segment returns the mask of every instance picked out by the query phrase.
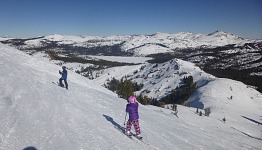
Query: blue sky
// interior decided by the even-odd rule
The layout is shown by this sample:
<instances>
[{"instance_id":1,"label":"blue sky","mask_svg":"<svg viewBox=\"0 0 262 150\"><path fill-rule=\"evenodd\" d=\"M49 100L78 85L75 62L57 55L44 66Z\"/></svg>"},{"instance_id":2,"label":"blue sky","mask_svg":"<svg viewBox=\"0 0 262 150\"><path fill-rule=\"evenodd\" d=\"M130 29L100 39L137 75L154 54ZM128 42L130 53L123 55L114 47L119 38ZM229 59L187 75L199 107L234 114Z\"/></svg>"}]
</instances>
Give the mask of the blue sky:
<instances>
[{"instance_id":1,"label":"blue sky","mask_svg":"<svg viewBox=\"0 0 262 150\"><path fill-rule=\"evenodd\" d=\"M69 0L0 0L0 36L23 37L31 37L52 34L75 35L96 35L100 36L117 35L146 34L152 34L158 32L176 33L177 32L190 32L207 34L219 30L232 33L247 38L262 39L262 0Z\"/></svg>"}]
</instances>

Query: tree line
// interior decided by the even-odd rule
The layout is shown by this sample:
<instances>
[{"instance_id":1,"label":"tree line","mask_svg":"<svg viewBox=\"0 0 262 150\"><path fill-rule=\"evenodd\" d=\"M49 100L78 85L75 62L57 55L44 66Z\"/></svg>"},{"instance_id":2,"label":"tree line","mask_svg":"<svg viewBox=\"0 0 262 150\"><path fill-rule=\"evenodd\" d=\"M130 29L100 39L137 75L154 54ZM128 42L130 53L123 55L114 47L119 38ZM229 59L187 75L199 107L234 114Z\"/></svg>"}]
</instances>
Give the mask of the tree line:
<instances>
[{"instance_id":1,"label":"tree line","mask_svg":"<svg viewBox=\"0 0 262 150\"><path fill-rule=\"evenodd\" d=\"M189 77L184 77L182 81L183 81L181 85L177 87L169 94L159 100L145 96L141 95L136 95L137 99L141 104L146 105L152 105L160 107L162 107L167 104L172 104L172 105L176 104L180 104L184 105L186 100L188 100L195 91L197 87L195 82L193 81L193 77L191 76L187 76ZM125 78L118 80L114 78L110 80L108 79L106 84L104 84L105 87L114 92L118 94L118 96L122 98L127 100L130 95L134 95L134 92L142 89L144 85L133 82L129 79Z\"/></svg>"},{"instance_id":2,"label":"tree line","mask_svg":"<svg viewBox=\"0 0 262 150\"><path fill-rule=\"evenodd\" d=\"M186 105L185 102L186 101L190 98L197 88L196 84L197 83L193 81L193 77L191 76L185 76L183 79L183 83L179 86L174 89L170 94L160 99L160 103L169 104L173 104L173 103L177 104Z\"/></svg>"}]
</instances>

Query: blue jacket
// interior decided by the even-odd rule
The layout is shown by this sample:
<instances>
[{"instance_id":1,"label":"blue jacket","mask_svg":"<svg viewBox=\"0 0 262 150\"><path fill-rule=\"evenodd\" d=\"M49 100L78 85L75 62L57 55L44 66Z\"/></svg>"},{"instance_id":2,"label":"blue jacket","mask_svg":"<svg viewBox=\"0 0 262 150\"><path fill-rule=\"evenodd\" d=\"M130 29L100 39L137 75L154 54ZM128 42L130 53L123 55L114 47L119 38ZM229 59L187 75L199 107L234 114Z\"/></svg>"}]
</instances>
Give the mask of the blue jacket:
<instances>
[{"instance_id":1,"label":"blue jacket","mask_svg":"<svg viewBox=\"0 0 262 150\"><path fill-rule=\"evenodd\" d=\"M136 101L135 103L131 103L126 105L126 112L129 113L129 120L133 121L134 120L138 120L139 119L138 110L138 104Z\"/></svg>"},{"instance_id":2,"label":"blue jacket","mask_svg":"<svg viewBox=\"0 0 262 150\"><path fill-rule=\"evenodd\" d=\"M66 80L67 78L67 70L63 69L62 73L61 71L62 79Z\"/></svg>"}]
</instances>

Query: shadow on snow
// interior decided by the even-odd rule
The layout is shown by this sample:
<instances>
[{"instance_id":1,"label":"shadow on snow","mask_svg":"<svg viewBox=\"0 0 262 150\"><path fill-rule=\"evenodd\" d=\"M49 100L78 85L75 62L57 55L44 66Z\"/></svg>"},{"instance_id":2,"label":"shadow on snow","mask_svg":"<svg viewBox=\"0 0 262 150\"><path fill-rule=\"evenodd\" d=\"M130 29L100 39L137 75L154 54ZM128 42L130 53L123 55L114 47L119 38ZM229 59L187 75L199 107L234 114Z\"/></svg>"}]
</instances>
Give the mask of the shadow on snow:
<instances>
[{"instance_id":1,"label":"shadow on snow","mask_svg":"<svg viewBox=\"0 0 262 150\"><path fill-rule=\"evenodd\" d=\"M121 125L114 121L112 117L105 115L103 115L106 119L108 121L114 125L114 129L115 128L120 131L120 132L124 134L125 132L125 127L121 126Z\"/></svg>"}]
</instances>

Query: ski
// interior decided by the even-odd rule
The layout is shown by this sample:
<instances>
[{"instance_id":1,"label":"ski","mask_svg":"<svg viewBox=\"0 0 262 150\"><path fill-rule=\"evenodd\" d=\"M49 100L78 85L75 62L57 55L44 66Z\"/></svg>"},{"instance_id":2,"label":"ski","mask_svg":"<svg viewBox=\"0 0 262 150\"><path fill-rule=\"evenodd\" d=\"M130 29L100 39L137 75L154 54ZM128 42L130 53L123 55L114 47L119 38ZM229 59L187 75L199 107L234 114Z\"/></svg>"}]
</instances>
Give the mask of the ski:
<instances>
[{"instance_id":1,"label":"ski","mask_svg":"<svg viewBox=\"0 0 262 150\"><path fill-rule=\"evenodd\" d=\"M54 80L52 83L60 87L65 88L63 84L61 86L58 82L54 82Z\"/></svg>"},{"instance_id":2,"label":"ski","mask_svg":"<svg viewBox=\"0 0 262 150\"><path fill-rule=\"evenodd\" d=\"M125 133L125 134L128 138L132 139L132 135L129 135Z\"/></svg>"},{"instance_id":3,"label":"ski","mask_svg":"<svg viewBox=\"0 0 262 150\"><path fill-rule=\"evenodd\" d=\"M137 143L139 142L137 141L139 141L147 145L150 145L142 139L144 138L142 137L137 137L136 134L135 134L131 132L131 135L127 135L125 131L126 131L126 128L125 127L121 127L115 126L115 128L119 130L122 134L126 136L131 140Z\"/></svg>"},{"instance_id":4,"label":"ski","mask_svg":"<svg viewBox=\"0 0 262 150\"><path fill-rule=\"evenodd\" d=\"M133 136L139 140L143 140L143 137L141 137Z\"/></svg>"},{"instance_id":5,"label":"ski","mask_svg":"<svg viewBox=\"0 0 262 150\"><path fill-rule=\"evenodd\" d=\"M134 137L139 140L142 141L143 139L143 137L139 136L139 137L135 134L131 132L131 135L130 136Z\"/></svg>"}]
</instances>

